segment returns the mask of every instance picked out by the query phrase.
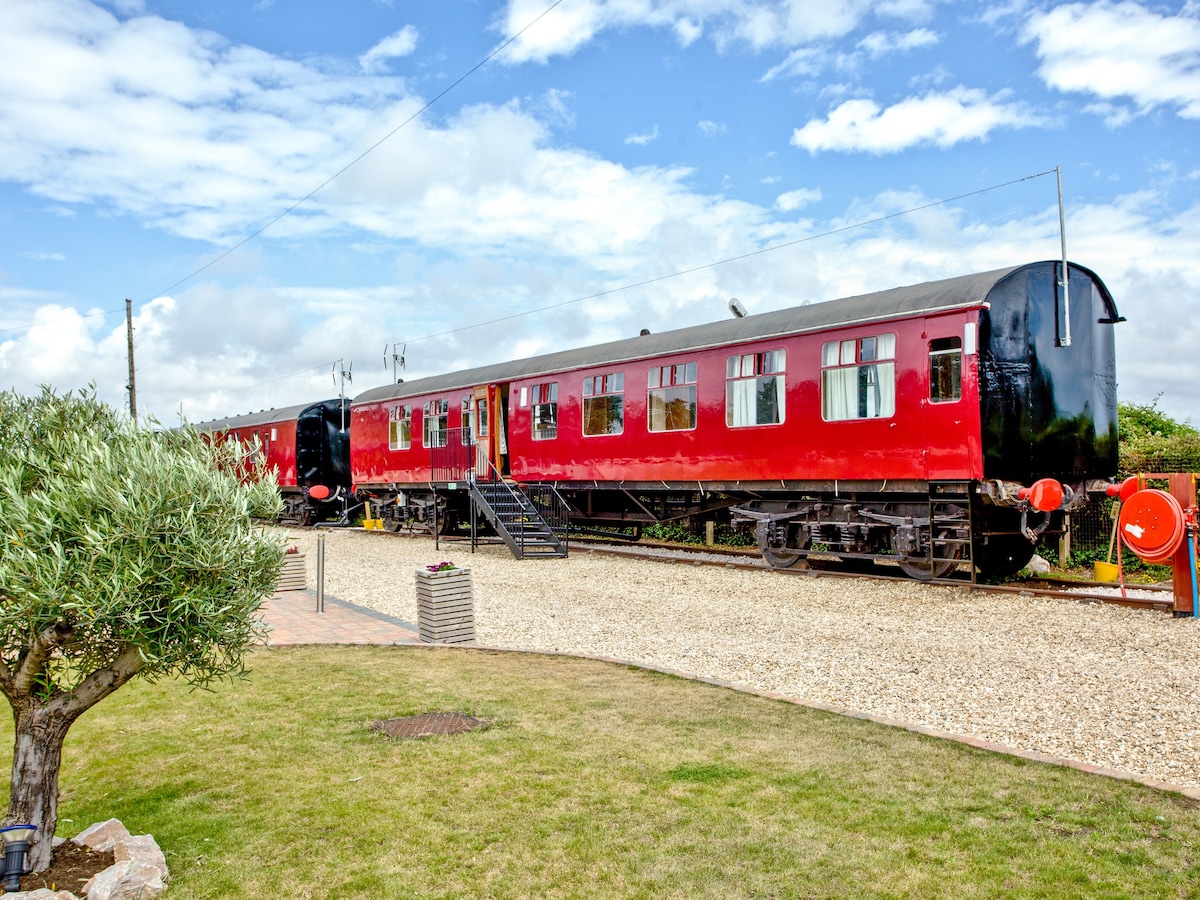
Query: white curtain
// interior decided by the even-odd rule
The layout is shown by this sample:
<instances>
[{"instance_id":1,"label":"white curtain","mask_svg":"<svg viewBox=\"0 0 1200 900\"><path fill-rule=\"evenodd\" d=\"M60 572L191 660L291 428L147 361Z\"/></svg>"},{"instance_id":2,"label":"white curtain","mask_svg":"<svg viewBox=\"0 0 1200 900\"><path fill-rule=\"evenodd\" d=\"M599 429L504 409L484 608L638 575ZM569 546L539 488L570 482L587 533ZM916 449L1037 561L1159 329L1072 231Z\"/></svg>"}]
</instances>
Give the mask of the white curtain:
<instances>
[{"instance_id":1,"label":"white curtain","mask_svg":"<svg viewBox=\"0 0 1200 900\"><path fill-rule=\"evenodd\" d=\"M857 418L858 406L858 367L853 367L825 370L823 380L823 416L826 421L836 421Z\"/></svg>"},{"instance_id":2,"label":"white curtain","mask_svg":"<svg viewBox=\"0 0 1200 900\"><path fill-rule=\"evenodd\" d=\"M727 402L729 409L728 424L733 427L747 426L756 424L756 379L741 379L727 382Z\"/></svg>"}]
</instances>

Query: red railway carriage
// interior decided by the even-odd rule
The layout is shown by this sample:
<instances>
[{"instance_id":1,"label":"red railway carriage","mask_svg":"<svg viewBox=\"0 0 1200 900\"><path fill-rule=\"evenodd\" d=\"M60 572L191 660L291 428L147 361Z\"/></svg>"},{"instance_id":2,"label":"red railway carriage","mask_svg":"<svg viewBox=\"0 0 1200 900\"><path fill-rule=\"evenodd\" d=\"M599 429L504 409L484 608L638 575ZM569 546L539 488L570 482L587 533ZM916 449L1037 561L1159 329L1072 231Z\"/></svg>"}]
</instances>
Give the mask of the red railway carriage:
<instances>
[{"instance_id":1,"label":"red railway carriage","mask_svg":"<svg viewBox=\"0 0 1200 900\"><path fill-rule=\"evenodd\" d=\"M268 469L275 472L285 505L285 518L305 524L336 515L349 495L349 404L347 400L335 399L202 422L192 426L222 439L238 440L263 458Z\"/></svg>"},{"instance_id":2,"label":"red railway carriage","mask_svg":"<svg viewBox=\"0 0 1200 900\"><path fill-rule=\"evenodd\" d=\"M572 525L637 525L732 508L735 519L754 523L764 555L776 565L790 565L818 551L861 560L893 559L918 578L942 574L964 563L994 573L1027 563L1036 538L1116 470L1116 405L1112 325L1119 320L1112 298L1094 273L1074 265L1064 287L1060 263L1046 262L767 313L367 390L354 400L352 468L356 485L383 502L385 523L465 515L466 482L494 473L519 484L550 483L567 499ZM1065 484L1058 507L1045 508L1055 491L1028 491L1041 478Z\"/></svg>"}]
</instances>

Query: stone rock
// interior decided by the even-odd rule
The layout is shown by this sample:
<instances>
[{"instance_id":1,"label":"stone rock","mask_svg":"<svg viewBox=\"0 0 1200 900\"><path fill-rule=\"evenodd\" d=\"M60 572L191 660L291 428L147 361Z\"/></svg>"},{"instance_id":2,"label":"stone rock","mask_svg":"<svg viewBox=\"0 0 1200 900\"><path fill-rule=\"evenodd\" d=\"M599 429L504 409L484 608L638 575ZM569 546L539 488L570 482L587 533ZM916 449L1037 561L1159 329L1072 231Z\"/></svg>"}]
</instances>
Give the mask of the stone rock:
<instances>
[{"instance_id":1,"label":"stone rock","mask_svg":"<svg viewBox=\"0 0 1200 900\"><path fill-rule=\"evenodd\" d=\"M68 891L53 891L47 888L40 888L33 891L23 892L15 892L10 894L6 894L6 900L80 900L76 895Z\"/></svg>"},{"instance_id":2,"label":"stone rock","mask_svg":"<svg viewBox=\"0 0 1200 900\"><path fill-rule=\"evenodd\" d=\"M99 873L84 885L83 891L88 900L154 900L163 894L165 886L161 871L157 867L136 859L128 859L119 862Z\"/></svg>"},{"instance_id":3,"label":"stone rock","mask_svg":"<svg viewBox=\"0 0 1200 900\"><path fill-rule=\"evenodd\" d=\"M1051 571L1051 567L1047 560L1035 554L1028 563L1026 567L1030 572L1037 574L1046 574Z\"/></svg>"},{"instance_id":4,"label":"stone rock","mask_svg":"<svg viewBox=\"0 0 1200 900\"><path fill-rule=\"evenodd\" d=\"M119 820L112 819L91 826L72 839L75 843L101 852L110 851L115 855L115 864L97 874L82 887L83 896L90 900L154 900L163 893L169 874L164 854L151 834L132 836ZM74 894L47 896L38 900L70 900Z\"/></svg>"},{"instance_id":5,"label":"stone rock","mask_svg":"<svg viewBox=\"0 0 1200 900\"><path fill-rule=\"evenodd\" d=\"M159 870L161 879L165 882L169 880L169 872L164 854L152 835L147 834L124 838L117 841L113 849L115 860L118 863L125 861L137 861L153 867Z\"/></svg>"},{"instance_id":6,"label":"stone rock","mask_svg":"<svg viewBox=\"0 0 1200 900\"><path fill-rule=\"evenodd\" d=\"M94 824L78 834L71 840L78 845L85 846L100 852L106 852L113 851L117 841L131 837L130 833L118 819L113 818L104 822Z\"/></svg>"}]
</instances>

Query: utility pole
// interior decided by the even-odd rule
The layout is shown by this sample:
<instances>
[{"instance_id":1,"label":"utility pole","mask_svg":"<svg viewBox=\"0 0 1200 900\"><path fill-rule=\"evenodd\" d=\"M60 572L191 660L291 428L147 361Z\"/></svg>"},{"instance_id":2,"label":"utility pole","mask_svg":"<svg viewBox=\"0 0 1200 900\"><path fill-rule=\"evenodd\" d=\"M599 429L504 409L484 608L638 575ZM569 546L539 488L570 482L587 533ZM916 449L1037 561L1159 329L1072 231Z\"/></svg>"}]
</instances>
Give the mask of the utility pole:
<instances>
[{"instance_id":1,"label":"utility pole","mask_svg":"<svg viewBox=\"0 0 1200 900\"><path fill-rule=\"evenodd\" d=\"M129 405L131 417L136 423L137 417L136 386L135 379L134 346L131 303L131 299L126 298L125 302L127 325L128 367L129 375L128 389L129 393Z\"/></svg>"}]
</instances>

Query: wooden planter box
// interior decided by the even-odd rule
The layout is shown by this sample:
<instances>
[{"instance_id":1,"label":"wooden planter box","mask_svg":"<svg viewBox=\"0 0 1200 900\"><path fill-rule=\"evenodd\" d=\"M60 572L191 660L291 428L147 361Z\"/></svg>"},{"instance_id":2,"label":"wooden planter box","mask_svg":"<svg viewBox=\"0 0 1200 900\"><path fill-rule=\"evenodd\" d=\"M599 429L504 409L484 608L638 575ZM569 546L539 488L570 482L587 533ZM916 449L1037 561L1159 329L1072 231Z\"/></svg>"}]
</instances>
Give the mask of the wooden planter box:
<instances>
[{"instance_id":1,"label":"wooden planter box","mask_svg":"<svg viewBox=\"0 0 1200 900\"><path fill-rule=\"evenodd\" d=\"M276 588L277 591L304 590L307 588L307 576L305 556L302 552L294 554L286 554L284 562Z\"/></svg>"},{"instance_id":2,"label":"wooden planter box","mask_svg":"<svg viewBox=\"0 0 1200 900\"><path fill-rule=\"evenodd\" d=\"M470 568L460 568L431 573L428 569L416 569L416 582L419 634L421 641L425 643L473 643L475 639L473 612L473 587Z\"/></svg>"}]
</instances>

